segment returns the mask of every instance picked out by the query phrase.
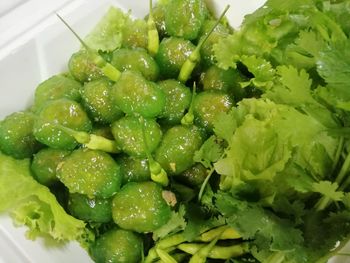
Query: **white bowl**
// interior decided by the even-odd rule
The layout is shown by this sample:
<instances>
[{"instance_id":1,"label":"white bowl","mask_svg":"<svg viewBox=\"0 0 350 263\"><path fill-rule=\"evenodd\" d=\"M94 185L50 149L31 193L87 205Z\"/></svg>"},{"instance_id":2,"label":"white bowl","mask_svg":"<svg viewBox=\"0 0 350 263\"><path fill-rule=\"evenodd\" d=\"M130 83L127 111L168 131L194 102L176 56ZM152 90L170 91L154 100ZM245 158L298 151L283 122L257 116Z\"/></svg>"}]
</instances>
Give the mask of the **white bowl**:
<instances>
[{"instance_id":1,"label":"white bowl","mask_svg":"<svg viewBox=\"0 0 350 263\"><path fill-rule=\"evenodd\" d=\"M132 14L136 17L142 17L148 12L148 0L139 1L117 0L57 0L53 1L37 0L2 0L0 4L0 89L0 119L13 112L25 109L30 105L33 99L33 93L38 83L53 75L66 70L68 60L71 54L79 48L79 43L55 15L56 12L65 18L79 34L83 36L89 32L111 5L127 10L132 10ZM15 228L9 216L3 213L0 217L0 263L47 262L55 263L64 262L92 262L88 255L78 244L73 242L62 247L46 247L42 240L30 241L25 238L25 227ZM218 14L228 3L232 6L227 14L233 27L238 27L246 13L250 13L263 4L265 0L211 0L210 3ZM345 262L343 257L334 262Z\"/></svg>"}]
</instances>

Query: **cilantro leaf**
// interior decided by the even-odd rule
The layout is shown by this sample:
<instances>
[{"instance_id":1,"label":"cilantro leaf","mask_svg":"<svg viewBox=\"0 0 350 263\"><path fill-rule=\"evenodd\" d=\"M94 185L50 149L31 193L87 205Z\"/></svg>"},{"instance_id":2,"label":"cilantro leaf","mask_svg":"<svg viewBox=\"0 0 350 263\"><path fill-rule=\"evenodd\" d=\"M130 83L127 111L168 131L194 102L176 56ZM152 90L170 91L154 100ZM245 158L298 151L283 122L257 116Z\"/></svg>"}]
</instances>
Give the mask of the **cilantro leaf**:
<instances>
[{"instance_id":1,"label":"cilantro leaf","mask_svg":"<svg viewBox=\"0 0 350 263\"><path fill-rule=\"evenodd\" d=\"M225 219L221 216L214 216L208 215L207 211L204 210L203 207L196 205L198 204L190 203L186 206L186 214L187 224L185 229L182 233L187 241L192 241L196 239L199 235L208 230L215 227L220 226L225 224Z\"/></svg>"},{"instance_id":2,"label":"cilantro leaf","mask_svg":"<svg viewBox=\"0 0 350 263\"><path fill-rule=\"evenodd\" d=\"M159 228L153 232L153 240L156 240L161 239L167 236L178 232L185 229L187 223L184 217L186 212L185 207L186 206L180 205L180 206L177 212L173 210L170 218L167 223Z\"/></svg>"},{"instance_id":3,"label":"cilantro leaf","mask_svg":"<svg viewBox=\"0 0 350 263\"><path fill-rule=\"evenodd\" d=\"M277 213L281 213L284 217L293 218L293 223L294 221L296 225L301 225L303 222L303 218L306 213L305 206L305 204L300 200L296 200L292 201L288 200L286 196L278 196L274 201L273 206L273 210Z\"/></svg>"},{"instance_id":4,"label":"cilantro leaf","mask_svg":"<svg viewBox=\"0 0 350 263\"><path fill-rule=\"evenodd\" d=\"M195 162L200 162L204 167L208 168L212 167L212 163L213 163L219 160L223 152L223 149L221 145L220 145L216 136L211 136L204 142L199 150L195 152L194 159Z\"/></svg>"},{"instance_id":5,"label":"cilantro leaf","mask_svg":"<svg viewBox=\"0 0 350 263\"><path fill-rule=\"evenodd\" d=\"M285 219L280 218L256 204L238 200L234 198L228 193L219 192L216 196L216 204L219 210L227 219L227 223L238 231L242 235L243 239L254 239L253 243L260 249L268 249L274 251L292 251L297 246L301 245L303 242L302 231L294 227L293 223Z\"/></svg>"},{"instance_id":6,"label":"cilantro leaf","mask_svg":"<svg viewBox=\"0 0 350 263\"><path fill-rule=\"evenodd\" d=\"M338 184L334 182L335 183L333 183L329 181L319 181L321 182L313 183L313 190L316 192L320 193L325 196L334 201L340 201L344 197L344 193L339 191L337 191L338 187Z\"/></svg>"},{"instance_id":7,"label":"cilantro leaf","mask_svg":"<svg viewBox=\"0 0 350 263\"><path fill-rule=\"evenodd\" d=\"M350 39L345 40L347 41L338 42L331 45L321 53L317 62L317 70L321 77L325 80L328 85L325 87L319 87L317 91L319 96L330 104L338 108L347 110L348 112L350 109L350 94L349 83L348 81L350 77Z\"/></svg>"},{"instance_id":8,"label":"cilantro leaf","mask_svg":"<svg viewBox=\"0 0 350 263\"><path fill-rule=\"evenodd\" d=\"M302 105L309 104L317 104L317 103L312 96L311 91L311 87L312 81L309 77L308 73L303 69L299 71L295 68L291 66L279 66L277 69L277 75L279 76L277 84L271 90L267 91L263 96L271 99L277 103L287 104L298 107Z\"/></svg>"},{"instance_id":9,"label":"cilantro leaf","mask_svg":"<svg viewBox=\"0 0 350 263\"><path fill-rule=\"evenodd\" d=\"M228 112L221 112L215 119L213 124L214 126L214 131L215 135L229 143L233 134L235 131L237 127L237 120L235 116L235 113L234 108Z\"/></svg>"}]
</instances>

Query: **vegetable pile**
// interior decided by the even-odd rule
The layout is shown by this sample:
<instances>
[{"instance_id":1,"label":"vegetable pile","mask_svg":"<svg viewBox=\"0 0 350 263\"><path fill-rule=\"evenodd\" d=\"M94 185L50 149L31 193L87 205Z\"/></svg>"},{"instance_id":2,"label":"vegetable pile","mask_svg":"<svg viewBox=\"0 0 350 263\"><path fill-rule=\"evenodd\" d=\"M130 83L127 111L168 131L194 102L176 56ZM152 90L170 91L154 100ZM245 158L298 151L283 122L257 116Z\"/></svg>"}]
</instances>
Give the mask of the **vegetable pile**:
<instances>
[{"instance_id":1,"label":"vegetable pile","mask_svg":"<svg viewBox=\"0 0 350 263\"><path fill-rule=\"evenodd\" d=\"M0 211L9 211L15 222L28 226L28 239L43 236L60 241L78 240L96 262L192 262L254 262L277 263L327 262L349 241L350 233L350 135L350 0L306 0L284 1L268 0L264 6L247 16L239 30L233 30L224 18L225 9L220 18L215 18L203 0L161 0L153 7L151 2L149 15L144 19L136 19L112 7L90 34L83 41L76 35L83 47L68 60L68 71L51 77L36 88L33 106L25 111L13 113L0 122Z\"/></svg>"}]
</instances>

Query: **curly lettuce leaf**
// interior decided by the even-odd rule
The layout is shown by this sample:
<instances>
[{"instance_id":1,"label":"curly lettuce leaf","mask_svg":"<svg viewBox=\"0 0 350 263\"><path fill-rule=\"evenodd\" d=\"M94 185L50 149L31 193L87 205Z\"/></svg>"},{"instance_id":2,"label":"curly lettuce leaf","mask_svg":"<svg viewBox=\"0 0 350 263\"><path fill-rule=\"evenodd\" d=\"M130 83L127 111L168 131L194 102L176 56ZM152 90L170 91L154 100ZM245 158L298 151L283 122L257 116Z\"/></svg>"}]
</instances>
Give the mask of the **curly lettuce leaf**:
<instances>
[{"instance_id":1,"label":"curly lettuce leaf","mask_svg":"<svg viewBox=\"0 0 350 263\"><path fill-rule=\"evenodd\" d=\"M276 173L282 171L284 167L291 155L291 153L286 146L282 137L278 136L274 130L269 128L269 123L264 122L251 118L249 118L238 128L233 136L231 143L231 147L226 151L226 157L216 162L214 167L219 174L229 176L233 176L237 182L248 180L272 180Z\"/></svg>"},{"instance_id":2,"label":"curly lettuce leaf","mask_svg":"<svg viewBox=\"0 0 350 263\"><path fill-rule=\"evenodd\" d=\"M107 51L112 51L116 49L121 47L122 43L122 32L124 27L126 23L130 18L128 14L117 8L111 7L108 11L102 18L92 31L87 35L85 39L85 43L91 48L95 50Z\"/></svg>"},{"instance_id":3,"label":"curly lettuce leaf","mask_svg":"<svg viewBox=\"0 0 350 263\"><path fill-rule=\"evenodd\" d=\"M30 172L30 161L27 159L21 160L17 160L5 155L0 152L0 212L10 212L16 224L21 225L26 225L28 228L27 234L28 238L33 239L39 236L48 236L58 241L64 241L77 240L83 243L93 239L92 234L88 232L83 221L74 218L66 213L49 189L35 181Z\"/></svg>"},{"instance_id":4,"label":"curly lettuce leaf","mask_svg":"<svg viewBox=\"0 0 350 263\"><path fill-rule=\"evenodd\" d=\"M321 179L328 175L333 163L339 142L338 139L332 137L327 134L326 128L322 122L287 105L276 104L269 100L263 99L245 99L238 104L237 111L241 113L235 116L244 116L243 121L237 121L242 124L233 132L228 148L226 148L226 156L214 164L215 169L221 176L221 185L222 189L229 189L234 186L243 182L247 183L256 180L262 180L273 181L278 173L287 170L289 160L306 170L315 180Z\"/></svg>"},{"instance_id":5,"label":"curly lettuce leaf","mask_svg":"<svg viewBox=\"0 0 350 263\"><path fill-rule=\"evenodd\" d=\"M275 73L275 69L272 66L270 62L260 57L243 55L240 60L247 68L249 72L253 74L254 77L250 79L247 83L243 83L242 82L243 86L249 86L247 85L252 84L256 87L260 88L269 89L273 85L273 81Z\"/></svg>"}]
</instances>

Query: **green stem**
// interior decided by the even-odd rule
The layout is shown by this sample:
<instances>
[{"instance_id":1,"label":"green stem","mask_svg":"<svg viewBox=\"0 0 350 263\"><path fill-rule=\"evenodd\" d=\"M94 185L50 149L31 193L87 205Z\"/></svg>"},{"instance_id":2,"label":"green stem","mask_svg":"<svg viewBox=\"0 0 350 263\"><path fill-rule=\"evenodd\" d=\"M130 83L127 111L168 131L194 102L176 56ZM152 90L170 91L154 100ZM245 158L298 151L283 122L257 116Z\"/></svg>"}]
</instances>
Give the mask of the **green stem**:
<instances>
[{"instance_id":1,"label":"green stem","mask_svg":"<svg viewBox=\"0 0 350 263\"><path fill-rule=\"evenodd\" d=\"M157 248L156 247L156 251L160 259L165 263L177 263L177 262L169 253L164 250Z\"/></svg>"},{"instance_id":2,"label":"green stem","mask_svg":"<svg viewBox=\"0 0 350 263\"><path fill-rule=\"evenodd\" d=\"M198 239L199 241L204 242L209 242L216 238L217 235L221 233L220 238L220 240L233 239L238 239L242 237L236 230L231 227L227 225L223 225L212 229L206 232L202 233Z\"/></svg>"},{"instance_id":3,"label":"green stem","mask_svg":"<svg viewBox=\"0 0 350 263\"><path fill-rule=\"evenodd\" d=\"M284 261L285 255L283 252L276 252L274 253L267 259L265 263L282 263Z\"/></svg>"},{"instance_id":4,"label":"green stem","mask_svg":"<svg viewBox=\"0 0 350 263\"><path fill-rule=\"evenodd\" d=\"M143 263L151 263L155 261L155 260L160 258L158 251L162 250L161 251L161 253L164 252L168 254L176 249L176 247L159 248L156 246L154 247L153 247L148 251L148 255L147 256L144 260ZM164 253L163 254L164 256Z\"/></svg>"},{"instance_id":5,"label":"green stem","mask_svg":"<svg viewBox=\"0 0 350 263\"><path fill-rule=\"evenodd\" d=\"M119 147L118 147L116 142L114 140L110 140L104 137L93 134L90 134L86 132L80 131L76 131L70 128L69 128L57 123L52 123L48 122L49 125L53 125L53 126L62 130L66 133L72 136L78 143L82 144L87 148L94 150L100 150L105 152L114 153L119 153L120 151Z\"/></svg>"},{"instance_id":6,"label":"green stem","mask_svg":"<svg viewBox=\"0 0 350 263\"><path fill-rule=\"evenodd\" d=\"M209 253L207 257L213 259L223 259L221 260L229 259L240 256L248 252L249 252L249 246L248 241L244 243L236 244L228 246L214 246ZM183 243L178 246L178 250L179 249L187 253L192 255L196 253L207 244L199 243Z\"/></svg>"},{"instance_id":7,"label":"green stem","mask_svg":"<svg viewBox=\"0 0 350 263\"><path fill-rule=\"evenodd\" d=\"M185 253L173 253L175 254L171 254L172 258L173 258L177 261L175 262L184 262L184 261L187 256L187 254ZM161 260L157 260L159 261L156 261L156 263L163 263L165 262Z\"/></svg>"},{"instance_id":8,"label":"green stem","mask_svg":"<svg viewBox=\"0 0 350 263\"><path fill-rule=\"evenodd\" d=\"M205 189L211 177L211 176L215 170L214 166L212 167L210 168L212 169L210 169L208 174L201 186L198 196L198 201L200 201L203 195Z\"/></svg>"},{"instance_id":9,"label":"green stem","mask_svg":"<svg viewBox=\"0 0 350 263\"><path fill-rule=\"evenodd\" d=\"M120 150L117 144L114 140L110 140L104 137L93 134L88 134L90 135L90 139L89 142L85 143L84 146L90 149L95 150L100 150L111 153L118 153L121 151Z\"/></svg>"},{"instance_id":10,"label":"green stem","mask_svg":"<svg viewBox=\"0 0 350 263\"><path fill-rule=\"evenodd\" d=\"M340 184L340 190L344 190L350 183L350 178L349 176L343 184L342 183L342 182L344 179L350 168L350 153L348 153L341 168L339 173L335 180L335 181L339 186ZM316 203L315 208L316 211L321 211L325 209L331 203L331 199L327 197L324 196Z\"/></svg>"},{"instance_id":11,"label":"green stem","mask_svg":"<svg viewBox=\"0 0 350 263\"><path fill-rule=\"evenodd\" d=\"M228 10L230 6L228 5L227 5L215 24L208 33L198 44L195 49L190 55L182 66L180 70L180 72L178 76L178 80L184 83L189 79L196 65L199 63L200 59L200 51L203 45L204 44L220 22Z\"/></svg>"},{"instance_id":12,"label":"green stem","mask_svg":"<svg viewBox=\"0 0 350 263\"><path fill-rule=\"evenodd\" d=\"M175 234L169 237L167 237L161 240L157 243L156 247L163 249L170 247L176 246L186 241L186 239L183 233L177 233L179 234Z\"/></svg>"},{"instance_id":13,"label":"green stem","mask_svg":"<svg viewBox=\"0 0 350 263\"><path fill-rule=\"evenodd\" d=\"M164 238L156 242L156 245L150 249L146 258L145 259L144 263L150 263L157 259L158 257L158 253L157 255L156 249L161 249L167 251L165 252L170 252L176 249L177 246L187 241L188 241L185 236L183 232L182 232ZM209 229L210 228L206 227L201 231L200 235L201 234L209 230ZM220 235L224 232L219 231L221 232L217 234L221 234Z\"/></svg>"},{"instance_id":14,"label":"green stem","mask_svg":"<svg viewBox=\"0 0 350 263\"><path fill-rule=\"evenodd\" d=\"M343 138L345 137L340 137L339 143L337 149L336 153L332 167L332 173L334 172L340 159L344 146L345 139Z\"/></svg>"},{"instance_id":15,"label":"green stem","mask_svg":"<svg viewBox=\"0 0 350 263\"><path fill-rule=\"evenodd\" d=\"M143 140L148 161L151 177L152 180L164 186L166 186L169 184L169 180L166 172L158 162L154 160L154 159L151 153L150 153L145 132L145 125L144 118L141 116L139 119L141 125L142 131Z\"/></svg>"},{"instance_id":16,"label":"green stem","mask_svg":"<svg viewBox=\"0 0 350 263\"><path fill-rule=\"evenodd\" d=\"M185 114L181 120L181 124L186 125L192 125L194 120L194 118L193 107L196 94L196 82L194 82L193 85L192 96L190 106L187 113Z\"/></svg>"},{"instance_id":17,"label":"green stem","mask_svg":"<svg viewBox=\"0 0 350 263\"><path fill-rule=\"evenodd\" d=\"M73 29L60 15L56 13L57 17L61 20L74 35L82 45L89 53L92 57L93 62L99 67L106 77L113 81L117 81L120 78L121 72L112 65L104 60L98 53L90 48L82 39Z\"/></svg>"},{"instance_id":18,"label":"green stem","mask_svg":"<svg viewBox=\"0 0 350 263\"><path fill-rule=\"evenodd\" d=\"M337 177L335 181L336 183L337 181L338 185L340 185L346 175L349 170L350 166L350 153L348 153L345 160Z\"/></svg>"},{"instance_id":19,"label":"green stem","mask_svg":"<svg viewBox=\"0 0 350 263\"><path fill-rule=\"evenodd\" d=\"M159 257L158 256L156 249L161 249L167 251L165 252L169 252L175 249L176 246L186 241L186 240L185 236L181 233L178 233L158 241L155 246L150 249L146 258L145 259L144 263L148 263L152 262Z\"/></svg>"},{"instance_id":20,"label":"green stem","mask_svg":"<svg viewBox=\"0 0 350 263\"><path fill-rule=\"evenodd\" d=\"M34 114L30 115L36 120L52 126L59 129L63 131L74 138L78 143L82 144L86 147L93 150L100 150L105 152L114 153L119 153L120 151L119 147L118 147L116 142L114 140L110 140L104 137L92 134L82 131L77 131L62 125L58 123L55 123L47 121Z\"/></svg>"},{"instance_id":21,"label":"green stem","mask_svg":"<svg viewBox=\"0 0 350 263\"><path fill-rule=\"evenodd\" d=\"M347 177L347 178L344 183L340 186L339 190L342 191L344 191L350 184L350 177Z\"/></svg>"},{"instance_id":22,"label":"green stem","mask_svg":"<svg viewBox=\"0 0 350 263\"><path fill-rule=\"evenodd\" d=\"M190 259L189 263L205 263L208 256L218 241L223 231L222 232L218 234L216 238L211 241L210 243L205 245L198 250Z\"/></svg>"},{"instance_id":23,"label":"green stem","mask_svg":"<svg viewBox=\"0 0 350 263\"><path fill-rule=\"evenodd\" d=\"M148 29L148 46L147 48L149 53L153 56L156 54L157 54L159 47L159 36L158 32L153 16L153 9L152 0L149 0L149 14L147 23Z\"/></svg>"}]
</instances>

